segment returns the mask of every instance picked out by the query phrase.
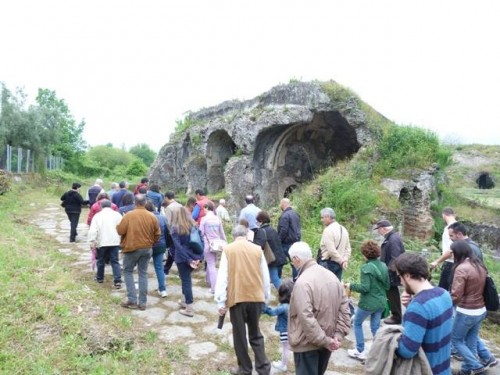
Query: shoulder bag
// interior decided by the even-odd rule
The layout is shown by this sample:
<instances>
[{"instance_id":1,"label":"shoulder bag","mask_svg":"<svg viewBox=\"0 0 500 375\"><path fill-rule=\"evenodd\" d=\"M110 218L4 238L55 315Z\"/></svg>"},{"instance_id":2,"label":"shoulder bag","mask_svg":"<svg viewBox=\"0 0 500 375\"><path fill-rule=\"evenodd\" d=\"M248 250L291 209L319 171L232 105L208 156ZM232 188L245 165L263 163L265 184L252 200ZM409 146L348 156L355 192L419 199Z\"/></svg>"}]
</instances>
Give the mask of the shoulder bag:
<instances>
[{"instance_id":1,"label":"shoulder bag","mask_svg":"<svg viewBox=\"0 0 500 375\"><path fill-rule=\"evenodd\" d=\"M263 251L264 255L265 258L268 265L271 263L275 262L276 260L275 256L271 248L267 239L267 234L265 228L260 228L264 231L265 237L265 242Z\"/></svg>"},{"instance_id":2,"label":"shoulder bag","mask_svg":"<svg viewBox=\"0 0 500 375\"><path fill-rule=\"evenodd\" d=\"M189 238L189 242L188 244L191 249L195 253L199 255L202 255L204 251L204 245L202 237L200 231L197 227L193 225L190 232Z\"/></svg>"},{"instance_id":3,"label":"shoulder bag","mask_svg":"<svg viewBox=\"0 0 500 375\"><path fill-rule=\"evenodd\" d=\"M483 296L485 305L487 311L498 311L500 302L498 294L494 281L488 274L486 277L485 287L483 292Z\"/></svg>"}]
</instances>

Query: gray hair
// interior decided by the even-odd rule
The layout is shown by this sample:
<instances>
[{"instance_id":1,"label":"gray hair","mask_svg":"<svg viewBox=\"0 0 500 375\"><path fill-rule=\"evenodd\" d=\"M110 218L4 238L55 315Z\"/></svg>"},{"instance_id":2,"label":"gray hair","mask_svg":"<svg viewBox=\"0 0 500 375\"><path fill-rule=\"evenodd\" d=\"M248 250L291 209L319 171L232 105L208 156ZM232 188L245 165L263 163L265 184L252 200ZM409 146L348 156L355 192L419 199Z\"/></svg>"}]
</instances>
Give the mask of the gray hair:
<instances>
[{"instance_id":1,"label":"gray hair","mask_svg":"<svg viewBox=\"0 0 500 375\"><path fill-rule=\"evenodd\" d=\"M101 208L104 208L111 207L111 203L108 199L104 199L100 202Z\"/></svg>"},{"instance_id":2,"label":"gray hair","mask_svg":"<svg viewBox=\"0 0 500 375\"><path fill-rule=\"evenodd\" d=\"M145 194L137 194L135 197L135 202L136 206L145 206L147 199Z\"/></svg>"},{"instance_id":3,"label":"gray hair","mask_svg":"<svg viewBox=\"0 0 500 375\"><path fill-rule=\"evenodd\" d=\"M241 225L237 225L233 228L232 233L233 238L240 237L246 237L248 230L245 226Z\"/></svg>"},{"instance_id":4,"label":"gray hair","mask_svg":"<svg viewBox=\"0 0 500 375\"><path fill-rule=\"evenodd\" d=\"M225 199L221 199L220 198L219 203L224 206L226 203Z\"/></svg>"},{"instance_id":5,"label":"gray hair","mask_svg":"<svg viewBox=\"0 0 500 375\"><path fill-rule=\"evenodd\" d=\"M312 252L310 247L307 243L303 241L298 241L300 242L296 242L290 247L289 251L289 255L292 259L294 256L299 258L303 261L308 261L306 260L312 259Z\"/></svg>"},{"instance_id":6,"label":"gray hair","mask_svg":"<svg viewBox=\"0 0 500 375\"><path fill-rule=\"evenodd\" d=\"M112 182L111 184L111 188L113 189L117 189L115 188L119 187L119 184L115 182Z\"/></svg>"},{"instance_id":7,"label":"gray hair","mask_svg":"<svg viewBox=\"0 0 500 375\"><path fill-rule=\"evenodd\" d=\"M326 208L325 208L320 211L320 215L323 216L327 216L332 218L333 219L337 218L336 217L335 211L332 208L328 207Z\"/></svg>"},{"instance_id":8,"label":"gray hair","mask_svg":"<svg viewBox=\"0 0 500 375\"><path fill-rule=\"evenodd\" d=\"M103 184L103 180L99 178L97 180L96 178L95 184L100 185L102 186Z\"/></svg>"}]
</instances>

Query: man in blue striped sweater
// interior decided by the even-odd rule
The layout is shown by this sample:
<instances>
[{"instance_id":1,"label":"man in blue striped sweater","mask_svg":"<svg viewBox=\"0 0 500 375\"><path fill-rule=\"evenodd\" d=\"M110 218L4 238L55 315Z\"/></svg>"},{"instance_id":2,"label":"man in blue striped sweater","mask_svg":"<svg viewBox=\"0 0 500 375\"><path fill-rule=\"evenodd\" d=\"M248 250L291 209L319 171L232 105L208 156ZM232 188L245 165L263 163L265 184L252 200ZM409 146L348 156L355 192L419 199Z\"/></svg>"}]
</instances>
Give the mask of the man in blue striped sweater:
<instances>
[{"instance_id":1,"label":"man in blue striped sweater","mask_svg":"<svg viewBox=\"0 0 500 375\"><path fill-rule=\"evenodd\" d=\"M450 365L452 318L453 311L451 298L448 292L441 288L432 286L428 280L429 272L427 261L420 255L405 253L396 258L395 267L407 294L412 295L411 300L403 317L403 333L400 339L397 354L404 358L413 358L421 346L425 353L434 375L447 375L451 373ZM403 299L403 304L411 298Z\"/></svg>"}]
</instances>

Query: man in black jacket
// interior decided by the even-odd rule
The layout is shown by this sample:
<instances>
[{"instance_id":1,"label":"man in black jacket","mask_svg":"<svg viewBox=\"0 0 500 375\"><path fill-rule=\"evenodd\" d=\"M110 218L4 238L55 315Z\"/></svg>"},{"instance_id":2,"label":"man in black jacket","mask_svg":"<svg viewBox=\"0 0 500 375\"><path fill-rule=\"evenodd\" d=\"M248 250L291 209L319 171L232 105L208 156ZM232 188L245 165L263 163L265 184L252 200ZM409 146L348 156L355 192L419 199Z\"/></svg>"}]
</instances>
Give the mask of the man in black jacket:
<instances>
[{"instance_id":1,"label":"man in black jacket","mask_svg":"<svg viewBox=\"0 0 500 375\"><path fill-rule=\"evenodd\" d=\"M283 198L280 203L280 208L282 211L282 215L280 216L277 229L282 248L287 258L291 261L288 251L293 244L301 240L301 226L300 217L295 210L291 207L289 198ZM292 264L292 271L293 279L295 280L298 272ZM278 270L280 279L281 277L282 265Z\"/></svg>"},{"instance_id":2,"label":"man in black jacket","mask_svg":"<svg viewBox=\"0 0 500 375\"><path fill-rule=\"evenodd\" d=\"M60 198L62 202L61 204L64 208L70 222L70 242L75 242L77 234L77 228L81 211L82 205L88 205L89 201L83 199L79 192L81 184L75 182L72 185L72 189L64 193Z\"/></svg>"},{"instance_id":3,"label":"man in black jacket","mask_svg":"<svg viewBox=\"0 0 500 375\"><path fill-rule=\"evenodd\" d=\"M384 241L381 246L381 255L380 259L386 264L389 269L390 284L390 288L387 292L387 296L392 316L384 320L384 324L401 324L402 314L401 301L399 291L400 280L396 272L393 267L393 263L398 256L405 252L404 246L399 233L395 232L391 223L387 220L381 220L375 225L373 229L378 231L380 235L384 236Z\"/></svg>"}]
</instances>

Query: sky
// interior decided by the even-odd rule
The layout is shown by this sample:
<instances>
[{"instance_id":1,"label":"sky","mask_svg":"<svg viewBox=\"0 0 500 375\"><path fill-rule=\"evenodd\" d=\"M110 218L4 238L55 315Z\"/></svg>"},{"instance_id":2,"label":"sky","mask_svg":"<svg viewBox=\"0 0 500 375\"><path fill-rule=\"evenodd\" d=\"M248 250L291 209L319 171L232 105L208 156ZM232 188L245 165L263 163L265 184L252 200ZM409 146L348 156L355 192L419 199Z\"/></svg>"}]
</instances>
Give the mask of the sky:
<instances>
[{"instance_id":1,"label":"sky","mask_svg":"<svg viewBox=\"0 0 500 375\"><path fill-rule=\"evenodd\" d=\"M12 91L21 86L33 101L39 87L56 91L57 97L64 100L77 121L85 119L84 139L92 146L110 143L117 147L129 148L143 142L157 152L167 142L177 123L186 113L233 99L251 99L279 84L295 79L304 81L332 79L351 89L375 109L398 124L420 126L435 131L444 142L500 144L500 129L498 117L500 80L500 1L424 0L417 1L395 0L324 0L290 1L268 0L239 1L201 0L167 1L89 0L85 1L49 0L18 0L0 2L0 80Z\"/></svg>"}]
</instances>

